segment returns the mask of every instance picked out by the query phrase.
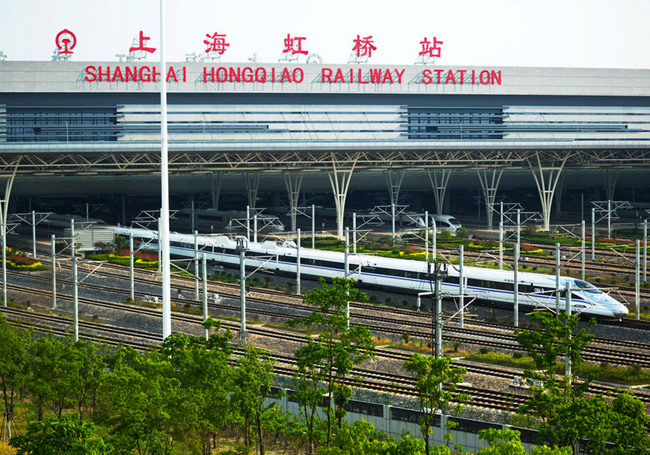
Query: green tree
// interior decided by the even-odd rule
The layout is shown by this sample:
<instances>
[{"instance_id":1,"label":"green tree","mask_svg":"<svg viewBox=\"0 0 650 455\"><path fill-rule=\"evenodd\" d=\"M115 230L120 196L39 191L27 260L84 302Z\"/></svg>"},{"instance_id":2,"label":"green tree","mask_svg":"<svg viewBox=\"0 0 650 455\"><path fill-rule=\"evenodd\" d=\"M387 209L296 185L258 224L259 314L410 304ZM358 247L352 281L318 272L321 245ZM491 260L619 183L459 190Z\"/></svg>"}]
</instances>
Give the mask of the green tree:
<instances>
[{"instance_id":1,"label":"green tree","mask_svg":"<svg viewBox=\"0 0 650 455\"><path fill-rule=\"evenodd\" d=\"M530 315L530 320L539 325L539 330L529 330L515 329L515 337L518 343L527 351L529 356L533 359L536 369L527 371L526 375L533 379L541 380L545 382L554 381L559 359L568 356L574 369L578 369L584 361L582 357L582 351L593 341L594 336L584 328L574 333L579 321L578 316L562 313L557 316L547 312L537 312ZM596 322L591 320L589 328Z\"/></svg>"},{"instance_id":2,"label":"green tree","mask_svg":"<svg viewBox=\"0 0 650 455\"><path fill-rule=\"evenodd\" d=\"M0 429L0 434L5 434L10 438L12 435L11 429L14 421L14 408L16 393L23 385L25 382L27 371L27 363L26 348L31 339L30 332L18 331L9 325L4 315L0 314L0 381L2 385L3 400L4 406L4 418L5 428Z\"/></svg>"},{"instance_id":3,"label":"green tree","mask_svg":"<svg viewBox=\"0 0 650 455\"><path fill-rule=\"evenodd\" d=\"M119 350L111 361L111 370L102 383L98 399L98 408L95 414L95 420L109 429L110 441L118 453L130 453L135 452L141 455L158 454L171 454L174 438L181 436L186 408L180 388L180 381L175 377L175 373L168 358L156 352L141 356L135 349L126 347Z\"/></svg>"},{"instance_id":4,"label":"green tree","mask_svg":"<svg viewBox=\"0 0 650 455\"><path fill-rule=\"evenodd\" d=\"M438 411L444 411L452 400L460 404L470 398L463 394L452 395L457 391L457 384L463 381L462 374L467 372L462 368L451 368L452 359L446 357L438 358L416 354L404 362L404 369L412 374L416 381L416 388L422 416L419 422L420 429L425 445L425 450L427 455L431 453L429 438L434 422L435 416Z\"/></svg>"},{"instance_id":5,"label":"green tree","mask_svg":"<svg viewBox=\"0 0 650 455\"><path fill-rule=\"evenodd\" d=\"M245 442L246 446L251 446L251 428L255 426L256 437L260 455L264 455L265 451L263 428L263 422L265 418L276 407L276 403L265 404L266 400L270 397L273 380L273 363L267 352L262 351L249 346L245 354L237 363L237 367L234 373L234 381L236 386L233 391L231 399L244 421L244 430Z\"/></svg>"},{"instance_id":6,"label":"green tree","mask_svg":"<svg viewBox=\"0 0 650 455\"><path fill-rule=\"evenodd\" d=\"M39 421L42 417L41 406L46 405L59 420L66 409L76 407L81 417L85 409L94 405L96 394L105 370L105 355L92 343L85 341L73 342L70 338L58 339L51 336L47 336L39 339L30 345L29 363L30 367L30 376L27 388L34 396L39 407Z\"/></svg>"},{"instance_id":7,"label":"green tree","mask_svg":"<svg viewBox=\"0 0 650 455\"><path fill-rule=\"evenodd\" d=\"M99 347L95 344L82 339L81 341L68 345L63 359L68 365L68 375L69 393L70 397L76 404L79 415L83 418L85 410L95 409L96 405L97 393L104 375L106 366L106 359L108 355L105 350L105 346Z\"/></svg>"},{"instance_id":8,"label":"green tree","mask_svg":"<svg viewBox=\"0 0 650 455\"><path fill-rule=\"evenodd\" d=\"M562 447L569 446L577 454L579 440L587 436L589 429L588 423L584 417L587 409L596 408L605 411L601 402L583 398L590 384L586 381L578 383L569 376L560 377L556 375L559 361L562 357L570 359L573 368L578 368L583 364L582 352L593 340L593 335L582 329L574 333L578 323L578 317L574 315L561 314L557 317L549 313L531 313L531 320L538 324L539 328L535 330L515 330L515 337L519 344L524 347L535 364L536 370L525 370L524 376L541 382L542 386L531 387L532 399L518 410L522 413L530 413L541 420L540 436L551 443Z\"/></svg>"},{"instance_id":9,"label":"green tree","mask_svg":"<svg viewBox=\"0 0 650 455\"><path fill-rule=\"evenodd\" d=\"M295 436L302 439L304 437L307 448L308 455L312 455L314 446L315 436L318 424L317 411L318 406L322 404L326 395L327 391L321 384L320 379L322 374L318 365L314 365L306 362L298 363L298 371L294 375L293 381L295 392L295 398L299 405L299 412L303 420L297 423L294 427ZM304 423L305 431L301 432L301 423Z\"/></svg>"},{"instance_id":10,"label":"green tree","mask_svg":"<svg viewBox=\"0 0 650 455\"><path fill-rule=\"evenodd\" d=\"M573 368L579 368L583 361L581 354L594 337L583 329L574 334L578 321L577 317L564 314L557 318L547 313L534 313L530 317L539 324L539 330L529 331L516 330L516 338L534 360L537 371L525 371L527 377L541 381L542 385L531 388L532 399L518 410L522 413L529 413L540 419L542 424L539 430L541 437L553 444L570 448L574 454L578 453L580 439L588 439L587 450L593 454L648 454L650 450L647 434L648 417L641 401L627 393L620 393L613 401L600 395L590 396L585 395L589 385L588 381L576 382L569 376L559 377L555 374L560 357L570 358Z\"/></svg>"},{"instance_id":11,"label":"green tree","mask_svg":"<svg viewBox=\"0 0 650 455\"><path fill-rule=\"evenodd\" d=\"M360 418L351 425L344 423L336 433L331 447L324 447L317 451L318 455L356 455L360 454L369 455L424 455L424 442L412 437L406 430L399 441L394 438L383 433L376 431L373 424Z\"/></svg>"},{"instance_id":12,"label":"green tree","mask_svg":"<svg viewBox=\"0 0 650 455\"><path fill-rule=\"evenodd\" d=\"M90 422L83 421L77 413L63 416L60 420L53 418L49 418L43 421L38 421L29 423L26 434L11 438L9 445L17 450L16 455L57 455L61 454L72 455L102 455L112 453L112 448L104 442L102 438L96 437L94 425Z\"/></svg>"},{"instance_id":13,"label":"green tree","mask_svg":"<svg viewBox=\"0 0 650 455\"><path fill-rule=\"evenodd\" d=\"M284 411L281 406L275 405L263 414L262 422L264 431L268 436L271 441L271 446L277 445L279 441L283 441L288 442L286 438L289 438L290 429L290 425L292 422L292 415Z\"/></svg>"},{"instance_id":14,"label":"green tree","mask_svg":"<svg viewBox=\"0 0 650 455\"><path fill-rule=\"evenodd\" d=\"M178 392L181 397L183 416L182 421L175 424L184 428L180 431L182 439L192 446L197 438L203 454L209 455L211 451L211 442L222 428L231 420L232 411L228 398L233 386L232 371L228 362L232 350L227 342L233 338L228 330L225 335L214 334L207 340L179 334L174 334L165 340L161 349L161 354L168 359L180 384Z\"/></svg>"},{"instance_id":15,"label":"green tree","mask_svg":"<svg viewBox=\"0 0 650 455\"><path fill-rule=\"evenodd\" d=\"M487 442L490 446L481 448L475 453L478 455L526 455L527 453L523 447L520 438L520 433L515 430L506 429L506 430L489 429L479 430L479 437ZM532 448L531 455L571 455L570 448L550 448L546 446L537 446Z\"/></svg>"},{"instance_id":16,"label":"green tree","mask_svg":"<svg viewBox=\"0 0 650 455\"><path fill-rule=\"evenodd\" d=\"M609 441L615 445L608 453L615 455L621 455L633 453L640 455L646 455L650 454L650 440L648 437L648 427L650 424L650 417L647 413L643 402L629 393L619 393L612 403L612 407L614 412L612 424L612 430L610 434Z\"/></svg>"},{"instance_id":17,"label":"green tree","mask_svg":"<svg viewBox=\"0 0 650 455\"><path fill-rule=\"evenodd\" d=\"M292 325L301 324L319 331L318 338L308 337L306 345L293 352L298 362L298 379L323 382L326 388L324 395L327 420L327 428L326 445L331 446L333 420L338 420L340 426L345 413L344 407L352 394L345 381L354 367L375 356L371 333L367 327L349 325L346 309L349 301L366 301L366 296L354 287L354 280L339 278L334 278L329 286L324 279L319 280L320 287L303 296L304 302L317 307L307 318L298 318L288 321ZM309 386L301 389L306 395L309 389L312 405L319 394L318 387Z\"/></svg>"}]
</instances>

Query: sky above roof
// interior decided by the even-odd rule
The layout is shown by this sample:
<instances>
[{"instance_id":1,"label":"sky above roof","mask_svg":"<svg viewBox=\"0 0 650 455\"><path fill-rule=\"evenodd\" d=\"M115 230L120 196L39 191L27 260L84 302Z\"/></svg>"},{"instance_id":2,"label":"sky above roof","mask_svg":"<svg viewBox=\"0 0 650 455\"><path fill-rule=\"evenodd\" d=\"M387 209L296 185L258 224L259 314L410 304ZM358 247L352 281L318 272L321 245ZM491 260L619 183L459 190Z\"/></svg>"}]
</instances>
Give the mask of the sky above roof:
<instances>
[{"instance_id":1,"label":"sky above roof","mask_svg":"<svg viewBox=\"0 0 650 455\"><path fill-rule=\"evenodd\" d=\"M221 2L214 0L166 0L166 53L168 62L185 61L187 53L202 55L215 34L222 35L228 45L221 59L222 63L242 63L252 59L264 63L277 63L285 46L285 37L301 38L300 49L319 56L324 64L346 64L358 37L365 38L375 47L367 63L378 65L406 65L414 63L423 47L422 41L439 41L440 55L435 64L440 67L467 66L583 67L594 68L650 68L650 0L644 0L445 0L411 0L404 2L377 0L331 0L326 2L283 0L274 2L258 0ZM28 60L49 61L56 46L55 37L63 30L71 30L77 40L72 56L72 61L118 61L117 54L126 54L140 31L151 38L146 46L158 49L146 61L155 62L160 60L159 0L114 0L107 2L80 0L0 0L0 50L12 61ZM302 64L308 57L297 53ZM294 39L293 50L297 49L298 41Z\"/></svg>"}]
</instances>

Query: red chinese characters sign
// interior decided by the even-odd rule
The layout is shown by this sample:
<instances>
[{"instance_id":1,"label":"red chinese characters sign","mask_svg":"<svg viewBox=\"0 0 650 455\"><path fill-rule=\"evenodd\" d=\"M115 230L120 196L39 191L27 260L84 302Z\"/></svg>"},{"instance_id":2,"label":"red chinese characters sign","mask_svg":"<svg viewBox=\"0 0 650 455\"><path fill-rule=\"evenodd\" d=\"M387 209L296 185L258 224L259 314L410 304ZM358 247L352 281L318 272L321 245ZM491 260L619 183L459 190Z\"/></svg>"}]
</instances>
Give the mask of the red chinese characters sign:
<instances>
[{"instance_id":1,"label":"red chinese characters sign","mask_svg":"<svg viewBox=\"0 0 650 455\"><path fill-rule=\"evenodd\" d=\"M226 39L226 34L218 34L216 31L213 35L207 34L206 33L206 37L210 40L206 40L202 41L208 46L205 50L206 53L214 52L220 55L223 55L230 44L226 42L225 37Z\"/></svg>"},{"instance_id":2,"label":"red chinese characters sign","mask_svg":"<svg viewBox=\"0 0 650 455\"><path fill-rule=\"evenodd\" d=\"M420 43L422 49L418 54L422 56L435 57L441 57L441 48L438 46L443 44L443 41L438 41L436 37L433 37L433 41L429 42L426 37Z\"/></svg>"},{"instance_id":3,"label":"red chinese characters sign","mask_svg":"<svg viewBox=\"0 0 650 455\"><path fill-rule=\"evenodd\" d=\"M368 57L368 58L372 56L372 51L377 50L377 47L373 45L372 35L365 37L361 38L358 34L357 38L353 41L355 44L352 50L356 52L357 57Z\"/></svg>"},{"instance_id":4,"label":"red chinese characters sign","mask_svg":"<svg viewBox=\"0 0 650 455\"><path fill-rule=\"evenodd\" d=\"M356 54L357 58L371 58L372 52L377 50L372 35L364 37L357 35L357 38L353 40L354 44L352 49ZM65 29L56 34L55 43L60 54L71 54L77 43L77 39L74 33L67 29ZM205 50L206 53L216 53L222 56L231 43L226 42L226 35L215 32L213 35L205 34L207 39L202 42L208 46ZM432 57L440 58L441 54L441 46L444 41L440 41L434 36L430 42L426 36L420 41L421 49L418 56L433 58ZM301 47L305 37L292 37L288 34L284 41L284 46L283 53L300 54L306 55L309 53ZM143 31L139 31L139 45L130 47L128 52L143 52L154 53L157 48L149 47L146 44L150 37L144 35Z\"/></svg>"},{"instance_id":5,"label":"red chinese characters sign","mask_svg":"<svg viewBox=\"0 0 650 455\"><path fill-rule=\"evenodd\" d=\"M137 47L130 47L128 52L142 51L150 53L154 53L156 49L150 47L146 47L147 41L151 38L149 37L145 37L142 30L139 33L139 46Z\"/></svg>"},{"instance_id":6,"label":"red chinese characters sign","mask_svg":"<svg viewBox=\"0 0 650 455\"><path fill-rule=\"evenodd\" d=\"M308 51L302 49L302 41L306 39L305 37L292 37L288 33L287 36L284 40L284 46L283 53L291 53L292 55L299 54L307 55Z\"/></svg>"}]
</instances>

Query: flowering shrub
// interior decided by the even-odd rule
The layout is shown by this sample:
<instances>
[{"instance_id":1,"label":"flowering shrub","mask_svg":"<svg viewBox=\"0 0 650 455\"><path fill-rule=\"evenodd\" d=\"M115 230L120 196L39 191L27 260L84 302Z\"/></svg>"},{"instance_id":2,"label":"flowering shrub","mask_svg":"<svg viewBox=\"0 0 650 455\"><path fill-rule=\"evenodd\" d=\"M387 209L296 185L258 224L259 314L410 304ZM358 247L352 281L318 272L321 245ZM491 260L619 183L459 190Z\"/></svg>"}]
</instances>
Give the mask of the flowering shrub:
<instances>
[{"instance_id":1,"label":"flowering shrub","mask_svg":"<svg viewBox=\"0 0 650 455\"><path fill-rule=\"evenodd\" d=\"M416 257L423 256L425 255L425 251L420 251L413 249L414 250L406 251L400 251L399 254L400 257Z\"/></svg>"},{"instance_id":2,"label":"flowering shrub","mask_svg":"<svg viewBox=\"0 0 650 455\"><path fill-rule=\"evenodd\" d=\"M466 248L469 249L487 250L488 249L498 250L498 244L497 246L491 245L483 245L479 244L469 243Z\"/></svg>"},{"instance_id":3,"label":"flowering shrub","mask_svg":"<svg viewBox=\"0 0 650 455\"><path fill-rule=\"evenodd\" d=\"M531 254L536 254L543 253L543 249L537 248L529 244L521 244L520 248L520 252L522 253Z\"/></svg>"},{"instance_id":4,"label":"flowering shrub","mask_svg":"<svg viewBox=\"0 0 650 455\"><path fill-rule=\"evenodd\" d=\"M144 262L157 262L158 258L157 254L154 254L142 252L134 252L134 258L140 259ZM126 258L126 259L130 258L130 254L129 250L123 250L113 254L109 254L109 258L118 258L122 259Z\"/></svg>"},{"instance_id":5,"label":"flowering shrub","mask_svg":"<svg viewBox=\"0 0 650 455\"><path fill-rule=\"evenodd\" d=\"M136 264L145 265L155 265L159 262L156 260L150 260L139 258L138 257L135 261Z\"/></svg>"},{"instance_id":6,"label":"flowering shrub","mask_svg":"<svg viewBox=\"0 0 650 455\"><path fill-rule=\"evenodd\" d=\"M7 262L7 268L11 270L24 271L31 271L46 270L46 267L40 262L34 259L23 256L7 256L6 260Z\"/></svg>"}]
</instances>

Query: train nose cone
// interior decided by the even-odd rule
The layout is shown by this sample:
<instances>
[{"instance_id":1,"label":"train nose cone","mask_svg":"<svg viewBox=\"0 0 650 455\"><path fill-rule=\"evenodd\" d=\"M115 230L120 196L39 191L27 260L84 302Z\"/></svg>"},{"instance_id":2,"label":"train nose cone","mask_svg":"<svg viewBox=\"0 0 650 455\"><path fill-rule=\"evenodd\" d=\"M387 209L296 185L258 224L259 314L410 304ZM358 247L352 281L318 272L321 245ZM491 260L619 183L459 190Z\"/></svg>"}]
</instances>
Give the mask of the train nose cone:
<instances>
[{"instance_id":1,"label":"train nose cone","mask_svg":"<svg viewBox=\"0 0 650 455\"><path fill-rule=\"evenodd\" d=\"M629 310L625 307L620 306L622 307L616 308L612 311L612 312L615 318L620 319L627 317L629 313Z\"/></svg>"}]
</instances>

